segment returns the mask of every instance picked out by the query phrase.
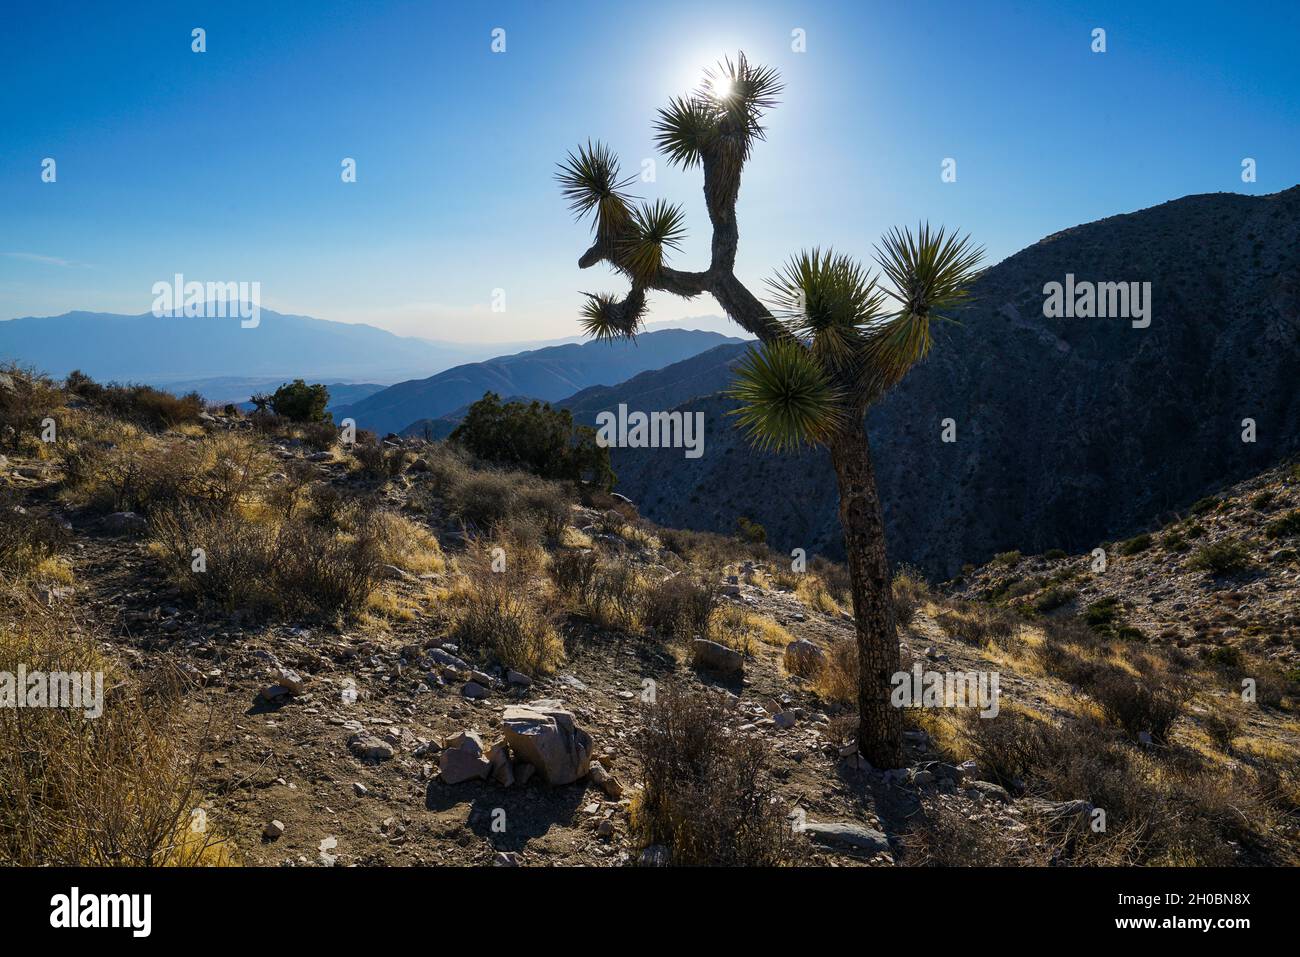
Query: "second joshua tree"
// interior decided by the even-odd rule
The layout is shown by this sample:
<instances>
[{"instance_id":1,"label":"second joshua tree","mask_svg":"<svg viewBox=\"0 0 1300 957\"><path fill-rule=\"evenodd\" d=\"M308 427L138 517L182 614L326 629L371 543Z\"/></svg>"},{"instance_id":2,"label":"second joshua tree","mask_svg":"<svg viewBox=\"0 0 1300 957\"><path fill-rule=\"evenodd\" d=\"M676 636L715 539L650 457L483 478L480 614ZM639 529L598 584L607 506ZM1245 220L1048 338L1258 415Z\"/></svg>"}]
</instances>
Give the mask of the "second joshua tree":
<instances>
[{"instance_id":1,"label":"second joshua tree","mask_svg":"<svg viewBox=\"0 0 1300 957\"><path fill-rule=\"evenodd\" d=\"M742 53L734 62L725 59L694 94L672 99L655 120L657 144L673 164L702 168L706 203L713 230L711 264L702 273L677 270L666 265L667 250L678 249L684 232L682 207L659 201L634 205L616 157L600 143L589 143L562 162L558 176L575 215L593 217L594 242L578 261L582 269L605 261L627 276L631 287L624 297L588 293L582 317L588 333L601 339L636 335L646 311L646 290L661 290L687 298L710 293L732 319L762 342L742 363L733 395L739 400L738 418L757 444L779 450L804 445L825 445L835 468L852 594L859 664L859 750L877 768L902 764L901 713L890 704L891 676L899 670L899 652L881 509L864 422L865 411L926 355L931 345L930 322L965 300L982 254L968 238L923 226L916 231L891 229L875 252L884 282L844 255L813 249L794 257L768 281L770 309L733 275L738 239L735 210L742 170L764 132L760 120L782 88L776 70L750 64Z\"/></svg>"}]
</instances>

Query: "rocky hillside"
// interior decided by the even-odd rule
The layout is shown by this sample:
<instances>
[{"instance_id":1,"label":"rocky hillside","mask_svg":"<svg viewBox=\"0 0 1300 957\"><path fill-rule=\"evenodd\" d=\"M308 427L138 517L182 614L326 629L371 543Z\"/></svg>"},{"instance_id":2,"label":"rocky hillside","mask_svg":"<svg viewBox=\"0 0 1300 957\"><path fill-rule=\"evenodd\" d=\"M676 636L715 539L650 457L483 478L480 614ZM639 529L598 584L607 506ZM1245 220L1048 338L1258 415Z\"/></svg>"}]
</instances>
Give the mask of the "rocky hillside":
<instances>
[{"instance_id":1,"label":"rocky hillside","mask_svg":"<svg viewBox=\"0 0 1300 957\"><path fill-rule=\"evenodd\" d=\"M92 403L9 372L1 383L0 672L55 655L69 667L108 671L111 682L99 723L42 719L50 713L0 709L0 794L28 793L31 752L42 752L52 774L40 804L0 802L0 862L83 863L132 863L240 863L272 866L654 864L1295 864L1300 846L1297 595L1300 497L1295 466L1268 472L1196 508L1153 540L1111 545L1106 572L1092 572L1087 555L1001 556L944 590L904 575L894 582L903 668L1000 680L995 715L968 705L908 709L907 766L884 773L860 761L853 746L854 646L842 567L820 561L796 571L782 554L727 538L658 527L615 498L483 467L445 446L415 439L346 449L313 430L207 412L170 429L114 419ZM43 444L29 424L52 410L61 438ZM1242 678L1255 679L1258 697L1242 698ZM88 749L101 760L62 763Z\"/></svg>"},{"instance_id":2,"label":"rocky hillside","mask_svg":"<svg viewBox=\"0 0 1300 957\"><path fill-rule=\"evenodd\" d=\"M870 414L868 421L893 558L942 577L1004 550L1088 549L1104 538L1136 533L1169 510L1185 507L1219 485L1255 474L1300 446L1300 187L1299 187L1268 196L1200 194L1059 232L988 269L975 288L976 302L938 331L933 354ZM689 364L640 377L621 388L573 399L574 410L593 417L596 405L660 408L692 389L699 396L681 407L704 413L708 437L704 457L691 461L670 450L617 450L614 462L622 490L658 522L730 532L741 514L762 523L776 546L841 555L833 477L824 454L779 457L751 452L726 416L730 403L713 396L729 382L727 361L703 365L703 355ZM1151 282L1152 322L1142 329L1125 319L1044 318L1044 284L1064 281L1070 273L1076 281ZM954 420L956 442L941 441L945 419ZM1244 419L1255 422L1254 442L1242 442Z\"/></svg>"}]
</instances>

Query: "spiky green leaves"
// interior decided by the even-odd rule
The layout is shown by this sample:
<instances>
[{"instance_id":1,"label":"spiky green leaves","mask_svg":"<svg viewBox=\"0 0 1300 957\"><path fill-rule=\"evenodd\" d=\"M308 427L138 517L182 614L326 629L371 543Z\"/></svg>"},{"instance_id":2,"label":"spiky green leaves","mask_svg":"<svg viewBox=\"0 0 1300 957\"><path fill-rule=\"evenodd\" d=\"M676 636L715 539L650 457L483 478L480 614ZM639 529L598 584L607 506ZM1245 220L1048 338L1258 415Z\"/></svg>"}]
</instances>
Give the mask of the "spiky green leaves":
<instances>
[{"instance_id":1,"label":"spiky green leaves","mask_svg":"<svg viewBox=\"0 0 1300 957\"><path fill-rule=\"evenodd\" d=\"M846 365L862 347L864 330L879 319L885 296L877 287L875 279L851 258L814 248L791 258L767 283L775 315L783 321L794 336L809 341L818 356L834 366Z\"/></svg>"},{"instance_id":2,"label":"spiky green leaves","mask_svg":"<svg viewBox=\"0 0 1300 957\"><path fill-rule=\"evenodd\" d=\"M601 341L611 341L621 338L631 338L635 336L645 312L645 297L641 290L633 289L625 300L620 300L614 295L606 293L582 293L587 298L579 313L579 321L588 337Z\"/></svg>"},{"instance_id":3,"label":"spiky green leaves","mask_svg":"<svg viewBox=\"0 0 1300 957\"><path fill-rule=\"evenodd\" d=\"M672 97L667 108L660 108L655 125L655 140L657 148L667 155L670 163L688 169L699 163L716 130L716 108L706 100L697 95L685 97Z\"/></svg>"},{"instance_id":4,"label":"spiky green leaves","mask_svg":"<svg viewBox=\"0 0 1300 957\"><path fill-rule=\"evenodd\" d=\"M901 303L899 311L870 329L864 352L864 391L870 399L881 394L900 380L913 365L925 357L931 346L930 320L948 318L941 314L967 301L970 285L977 276L983 249L974 245L969 236L960 237L941 228L936 232L923 223L914 237L910 230L895 228L886 234L876 252L877 261L891 284L890 295Z\"/></svg>"},{"instance_id":5,"label":"spiky green leaves","mask_svg":"<svg viewBox=\"0 0 1300 957\"><path fill-rule=\"evenodd\" d=\"M927 223L920 225L915 236L907 229L892 228L883 238L876 251L877 262L894 287L891 294L902 303L902 312L927 316L951 309L963 303L969 296L968 288L978 273L977 267L983 256L984 248L975 246L969 235L961 238L941 227L936 233Z\"/></svg>"},{"instance_id":6,"label":"spiky green leaves","mask_svg":"<svg viewBox=\"0 0 1300 957\"><path fill-rule=\"evenodd\" d=\"M660 109L656 124L656 144L672 163L688 169L710 155L721 173L738 176L740 167L749 157L753 142L765 137L760 118L777 102L776 98L782 88L776 69L751 64L741 52L735 62L725 58L715 69L706 72L701 88L686 96L672 98L667 108Z\"/></svg>"},{"instance_id":7,"label":"spiky green leaves","mask_svg":"<svg viewBox=\"0 0 1300 957\"><path fill-rule=\"evenodd\" d=\"M652 281L665 263L665 249L678 249L685 234L683 209L678 205L672 205L661 199L652 204L644 203L633 211L629 232L618 242L617 263L631 274L634 279L646 284Z\"/></svg>"},{"instance_id":8,"label":"spiky green leaves","mask_svg":"<svg viewBox=\"0 0 1300 957\"><path fill-rule=\"evenodd\" d=\"M631 218L630 196L623 190L634 181L634 177L620 178L620 164L614 153L600 142L589 142L584 146L579 146L577 154L570 152L564 162L560 163L556 177L575 217L581 219L593 213L593 228L599 236L612 237L621 233Z\"/></svg>"},{"instance_id":9,"label":"spiky green leaves","mask_svg":"<svg viewBox=\"0 0 1300 957\"><path fill-rule=\"evenodd\" d=\"M779 339L749 351L738 367L734 385L728 394L739 401L740 407L733 412L753 443L761 448L782 450L823 443L841 423L844 415L840 397L821 364L808 348L795 339Z\"/></svg>"}]
</instances>

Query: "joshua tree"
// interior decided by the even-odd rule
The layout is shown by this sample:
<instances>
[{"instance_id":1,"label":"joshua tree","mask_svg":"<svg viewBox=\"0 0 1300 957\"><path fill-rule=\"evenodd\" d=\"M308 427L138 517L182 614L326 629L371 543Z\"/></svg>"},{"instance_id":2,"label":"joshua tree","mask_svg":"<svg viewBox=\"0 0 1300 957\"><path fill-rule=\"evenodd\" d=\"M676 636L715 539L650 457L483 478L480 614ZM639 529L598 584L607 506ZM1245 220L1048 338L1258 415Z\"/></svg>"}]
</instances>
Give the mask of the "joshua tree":
<instances>
[{"instance_id":1,"label":"joshua tree","mask_svg":"<svg viewBox=\"0 0 1300 957\"><path fill-rule=\"evenodd\" d=\"M594 241L578 261L581 269L607 262L630 280L627 295L589 294L581 315L587 333L598 338L634 337L646 311L646 290L661 290L687 298L711 293L730 318L761 341L742 361L733 394L739 400L738 419L756 445L781 450L805 445L826 446L836 472L856 628L859 669L859 753L879 768L902 764L901 713L890 704L891 676L899 670L898 642L881 511L864 422L866 410L926 355L931 345L930 322L965 299L982 253L968 238L924 226L887 232L874 252L884 282L847 256L816 249L795 256L768 281L770 310L733 274L738 240L736 204L743 167L765 132L759 121L782 89L777 71L749 63L743 54L709 71L697 92L672 99L655 120L657 146L685 170L700 165L712 233L712 260L704 272L681 271L666 265L667 250L678 249L684 232L682 208L662 201L634 204L616 157L603 144L587 142L561 164L557 176L574 215L593 218Z\"/></svg>"}]
</instances>

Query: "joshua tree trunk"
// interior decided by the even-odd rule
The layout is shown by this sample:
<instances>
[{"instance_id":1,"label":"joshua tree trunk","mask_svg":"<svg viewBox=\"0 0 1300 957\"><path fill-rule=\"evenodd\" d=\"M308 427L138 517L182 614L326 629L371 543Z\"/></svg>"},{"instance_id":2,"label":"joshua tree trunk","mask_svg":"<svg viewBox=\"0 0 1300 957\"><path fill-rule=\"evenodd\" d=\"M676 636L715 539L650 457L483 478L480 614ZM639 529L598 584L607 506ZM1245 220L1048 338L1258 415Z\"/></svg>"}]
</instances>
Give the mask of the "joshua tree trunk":
<instances>
[{"instance_id":1,"label":"joshua tree trunk","mask_svg":"<svg viewBox=\"0 0 1300 957\"><path fill-rule=\"evenodd\" d=\"M841 520L850 575L860 674L858 687L859 725L859 754L877 768L892 768L902 766L902 713L890 704L891 678L900 668L900 662L890 573L886 556L882 514L865 429L861 416L853 416L828 444L838 481Z\"/></svg>"}]
</instances>

